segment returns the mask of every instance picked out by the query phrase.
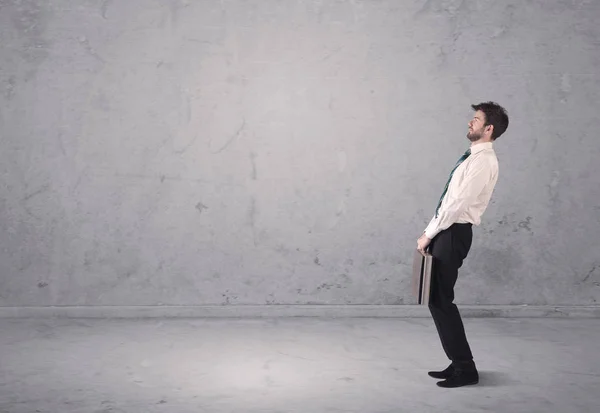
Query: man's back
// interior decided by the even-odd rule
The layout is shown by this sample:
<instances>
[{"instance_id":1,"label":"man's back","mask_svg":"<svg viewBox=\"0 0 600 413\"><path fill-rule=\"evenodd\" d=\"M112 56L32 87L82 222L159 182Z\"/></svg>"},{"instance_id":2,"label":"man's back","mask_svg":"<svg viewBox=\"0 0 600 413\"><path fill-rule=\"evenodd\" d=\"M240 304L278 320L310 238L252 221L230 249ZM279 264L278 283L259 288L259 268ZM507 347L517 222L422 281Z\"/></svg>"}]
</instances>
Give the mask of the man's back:
<instances>
[{"instance_id":1,"label":"man's back","mask_svg":"<svg viewBox=\"0 0 600 413\"><path fill-rule=\"evenodd\" d=\"M457 168L448 190L449 198L463 196L469 197L465 210L459 217L457 222L461 223L465 223L469 222L475 225L480 225L482 216L488 206L497 182L499 174L499 165L497 157L493 147L491 143L483 143L472 147L472 153L466 161ZM461 189L466 185L473 185L473 192L469 188ZM477 149L478 145L482 148ZM479 192L479 188L483 187Z\"/></svg>"}]
</instances>

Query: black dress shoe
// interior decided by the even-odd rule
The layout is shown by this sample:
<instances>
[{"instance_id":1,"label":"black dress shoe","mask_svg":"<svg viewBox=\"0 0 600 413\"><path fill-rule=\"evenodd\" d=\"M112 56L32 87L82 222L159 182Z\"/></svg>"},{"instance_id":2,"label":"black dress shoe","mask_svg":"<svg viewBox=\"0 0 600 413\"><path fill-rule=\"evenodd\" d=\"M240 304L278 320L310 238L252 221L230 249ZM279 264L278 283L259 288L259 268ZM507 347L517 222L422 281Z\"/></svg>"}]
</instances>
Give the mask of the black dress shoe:
<instances>
[{"instance_id":1,"label":"black dress shoe","mask_svg":"<svg viewBox=\"0 0 600 413\"><path fill-rule=\"evenodd\" d=\"M441 371L432 371L428 372L428 375L434 378L439 379L447 379L451 377L455 370L451 363L445 370Z\"/></svg>"},{"instance_id":2,"label":"black dress shoe","mask_svg":"<svg viewBox=\"0 0 600 413\"><path fill-rule=\"evenodd\" d=\"M479 381L479 376L477 370L455 370L451 377L443 381L437 383L438 387L449 388L455 388L464 386L477 384Z\"/></svg>"}]
</instances>

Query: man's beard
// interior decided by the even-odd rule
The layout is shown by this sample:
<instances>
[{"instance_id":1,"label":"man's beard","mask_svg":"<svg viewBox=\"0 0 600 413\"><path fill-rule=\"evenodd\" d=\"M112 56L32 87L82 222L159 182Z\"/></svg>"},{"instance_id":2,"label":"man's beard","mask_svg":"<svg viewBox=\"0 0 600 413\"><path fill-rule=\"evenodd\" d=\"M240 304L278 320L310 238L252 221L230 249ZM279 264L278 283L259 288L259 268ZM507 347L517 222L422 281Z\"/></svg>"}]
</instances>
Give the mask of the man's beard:
<instances>
[{"instance_id":1,"label":"man's beard","mask_svg":"<svg viewBox=\"0 0 600 413\"><path fill-rule=\"evenodd\" d=\"M482 131L480 130L478 131L471 131L467 133L467 137L471 142L475 142L481 139L482 137Z\"/></svg>"}]
</instances>

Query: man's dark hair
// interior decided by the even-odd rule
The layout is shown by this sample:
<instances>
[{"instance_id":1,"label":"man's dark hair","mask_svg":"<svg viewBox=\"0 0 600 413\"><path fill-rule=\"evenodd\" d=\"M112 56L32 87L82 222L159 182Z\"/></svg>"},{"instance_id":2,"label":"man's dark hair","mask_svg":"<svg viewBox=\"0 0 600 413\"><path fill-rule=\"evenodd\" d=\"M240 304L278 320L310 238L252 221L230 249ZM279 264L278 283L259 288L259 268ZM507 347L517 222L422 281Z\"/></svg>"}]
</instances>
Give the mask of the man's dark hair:
<instances>
[{"instance_id":1,"label":"man's dark hair","mask_svg":"<svg viewBox=\"0 0 600 413\"><path fill-rule=\"evenodd\" d=\"M492 102L485 102L471 105L474 111L482 111L485 115L485 126L493 125L493 131L491 136L492 140L495 140L505 132L509 124L509 120L508 115L505 109L496 103Z\"/></svg>"}]
</instances>

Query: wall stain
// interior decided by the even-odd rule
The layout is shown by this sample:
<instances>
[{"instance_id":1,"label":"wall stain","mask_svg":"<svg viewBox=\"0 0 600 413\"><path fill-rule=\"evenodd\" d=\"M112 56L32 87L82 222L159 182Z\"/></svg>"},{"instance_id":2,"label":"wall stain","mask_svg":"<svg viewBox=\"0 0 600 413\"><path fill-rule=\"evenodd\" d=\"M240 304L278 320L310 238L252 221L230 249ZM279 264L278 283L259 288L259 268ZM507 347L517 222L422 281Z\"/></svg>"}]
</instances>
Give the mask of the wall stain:
<instances>
[{"instance_id":1,"label":"wall stain","mask_svg":"<svg viewBox=\"0 0 600 413\"><path fill-rule=\"evenodd\" d=\"M46 29L51 13L48 7L50 2L43 2L30 0L15 2L10 2L11 4L6 11L11 17L12 23L18 34L16 38L21 40L21 44L13 44L15 49L25 61L30 65L31 69L24 74L24 80L28 80L34 77L39 67L48 56L48 48L50 44L44 37Z\"/></svg>"},{"instance_id":2,"label":"wall stain","mask_svg":"<svg viewBox=\"0 0 600 413\"><path fill-rule=\"evenodd\" d=\"M571 91L570 76L568 73L564 73L561 77L561 83L558 94L562 103L566 103L569 97Z\"/></svg>"},{"instance_id":3,"label":"wall stain","mask_svg":"<svg viewBox=\"0 0 600 413\"><path fill-rule=\"evenodd\" d=\"M80 36L78 40L81 44L88 54L96 59L101 63L105 64L106 62L95 50L90 44L88 39L84 36Z\"/></svg>"},{"instance_id":4,"label":"wall stain","mask_svg":"<svg viewBox=\"0 0 600 413\"><path fill-rule=\"evenodd\" d=\"M348 284L352 283L352 280L347 274L343 273L338 276L342 279L342 282Z\"/></svg>"},{"instance_id":5,"label":"wall stain","mask_svg":"<svg viewBox=\"0 0 600 413\"><path fill-rule=\"evenodd\" d=\"M322 284L315 289L318 291L323 290L321 289L328 290L332 288L332 287L339 288L343 288L343 287L340 283L332 284L324 283Z\"/></svg>"},{"instance_id":6,"label":"wall stain","mask_svg":"<svg viewBox=\"0 0 600 413\"><path fill-rule=\"evenodd\" d=\"M600 265L596 264L594 264L593 268L589 271L587 275L582 279L582 282L586 282L595 271Z\"/></svg>"},{"instance_id":7,"label":"wall stain","mask_svg":"<svg viewBox=\"0 0 600 413\"><path fill-rule=\"evenodd\" d=\"M338 378L337 380L349 382L354 381L355 379L351 377L340 377L342 378Z\"/></svg>"},{"instance_id":8,"label":"wall stain","mask_svg":"<svg viewBox=\"0 0 600 413\"><path fill-rule=\"evenodd\" d=\"M113 0L103 0L100 6L100 8L101 16L105 19L107 19L107 15L106 17L108 7L109 7Z\"/></svg>"},{"instance_id":9,"label":"wall stain","mask_svg":"<svg viewBox=\"0 0 600 413\"><path fill-rule=\"evenodd\" d=\"M208 209L209 208L202 203L203 202L198 202L195 207L199 212L200 214L202 213L204 209Z\"/></svg>"},{"instance_id":10,"label":"wall stain","mask_svg":"<svg viewBox=\"0 0 600 413\"><path fill-rule=\"evenodd\" d=\"M229 290L226 290L224 294L222 294L222 298L223 296L225 300L225 302L220 303L223 305L227 305L231 304L231 299L236 300L238 297L239 296L230 294Z\"/></svg>"},{"instance_id":11,"label":"wall stain","mask_svg":"<svg viewBox=\"0 0 600 413\"><path fill-rule=\"evenodd\" d=\"M25 196L22 200L23 202L27 201L35 196L40 194L48 190L50 186L49 184L45 184L39 189Z\"/></svg>"},{"instance_id":12,"label":"wall stain","mask_svg":"<svg viewBox=\"0 0 600 413\"><path fill-rule=\"evenodd\" d=\"M251 176L252 180L257 180L257 176L256 159L256 153L252 152L250 155L251 162L252 166L252 171Z\"/></svg>"},{"instance_id":13,"label":"wall stain","mask_svg":"<svg viewBox=\"0 0 600 413\"><path fill-rule=\"evenodd\" d=\"M62 154L65 156L67 155L63 140L63 133L61 129L57 135L57 141Z\"/></svg>"},{"instance_id":14,"label":"wall stain","mask_svg":"<svg viewBox=\"0 0 600 413\"><path fill-rule=\"evenodd\" d=\"M426 0L419 10L415 13L414 17L418 17L423 14L428 14L432 13L439 14L444 14L452 18L456 18L460 13L468 11L462 6L466 5L464 0Z\"/></svg>"},{"instance_id":15,"label":"wall stain","mask_svg":"<svg viewBox=\"0 0 600 413\"><path fill-rule=\"evenodd\" d=\"M532 217L528 216L525 220L518 223L518 227L520 228L524 228L525 229L531 233L533 233L533 232L530 227Z\"/></svg>"},{"instance_id":16,"label":"wall stain","mask_svg":"<svg viewBox=\"0 0 600 413\"><path fill-rule=\"evenodd\" d=\"M37 219L41 219L41 217L40 217L35 214L33 214L27 205L27 202L34 197L45 192L50 188L50 184L45 184L39 189L27 195L21 199L21 203L26 213L32 217L36 218Z\"/></svg>"},{"instance_id":17,"label":"wall stain","mask_svg":"<svg viewBox=\"0 0 600 413\"><path fill-rule=\"evenodd\" d=\"M11 100L14 95L14 91L16 84L16 79L14 75L12 75L8 78L7 82L7 86L5 88L4 95L6 99L7 100Z\"/></svg>"},{"instance_id":18,"label":"wall stain","mask_svg":"<svg viewBox=\"0 0 600 413\"><path fill-rule=\"evenodd\" d=\"M257 214L256 199L252 196L249 208L247 214L248 221L251 228L253 238L253 242L254 246L257 246L258 242L257 243L256 226L256 216Z\"/></svg>"},{"instance_id":19,"label":"wall stain","mask_svg":"<svg viewBox=\"0 0 600 413\"><path fill-rule=\"evenodd\" d=\"M534 236L534 233L530 226L532 222L533 218L531 216L527 216L525 219L515 223L516 220L514 216L516 214L509 214L512 216L503 216L501 220L497 221L498 225L508 228L512 228L512 232L515 233L522 229L526 230L528 232ZM493 230L489 230L489 233L493 233Z\"/></svg>"},{"instance_id":20,"label":"wall stain","mask_svg":"<svg viewBox=\"0 0 600 413\"><path fill-rule=\"evenodd\" d=\"M276 299L275 301L274 295L275 294L271 293L267 296L271 297L267 299L266 298L265 303L268 305L276 304Z\"/></svg>"},{"instance_id":21,"label":"wall stain","mask_svg":"<svg viewBox=\"0 0 600 413\"><path fill-rule=\"evenodd\" d=\"M180 154L180 155L186 152L196 141L198 137L198 134L196 133L193 138L189 140L189 141L182 149L174 151L176 152L174 153Z\"/></svg>"},{"instance_id":22,"label":"wall stain","mask_svg":"<svg viewBox=\"0 0 600 413\"><path fill-rule=\"evenodd\" d=\"M176 27L178 23L179 17L183 10L190 5L186 2L182 2L181 0L172 0L168 2L170 22L172 27Z\"/></svg>"},{"instance_id":23,"label":"wall stain","mask_svg":"<svg viewBox=\"0 0 600 413\"><path fill-rule=\"evenodd\" d=\"M245 127L246 121L244 118L241 125L238 129L235 134L233 134L223 146L215 152L211 151L212 154L218 154L222 152L229 147L231 143L239 137L243 131ZM211 142L212 144L212 139Z\"/></svg>"}]
</instances>

